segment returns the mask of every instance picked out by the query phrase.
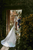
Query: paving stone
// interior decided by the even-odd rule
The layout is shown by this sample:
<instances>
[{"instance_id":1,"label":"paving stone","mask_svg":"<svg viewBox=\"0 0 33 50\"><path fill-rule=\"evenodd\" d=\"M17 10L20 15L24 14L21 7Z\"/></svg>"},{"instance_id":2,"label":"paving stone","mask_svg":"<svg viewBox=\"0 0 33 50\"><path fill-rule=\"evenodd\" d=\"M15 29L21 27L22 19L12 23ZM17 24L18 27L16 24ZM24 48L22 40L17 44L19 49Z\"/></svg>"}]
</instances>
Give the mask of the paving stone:
<instances>
[{"instance_id":1,"label":"paving stone","mask_svg":"<svg viewBox=\"0 0 33 50\"><path fill-rule=\"evenodd\" d=\"M2 50L8 50L10 48L8 47L3 46L1 49Z\"/></svg>"}]
</instances>

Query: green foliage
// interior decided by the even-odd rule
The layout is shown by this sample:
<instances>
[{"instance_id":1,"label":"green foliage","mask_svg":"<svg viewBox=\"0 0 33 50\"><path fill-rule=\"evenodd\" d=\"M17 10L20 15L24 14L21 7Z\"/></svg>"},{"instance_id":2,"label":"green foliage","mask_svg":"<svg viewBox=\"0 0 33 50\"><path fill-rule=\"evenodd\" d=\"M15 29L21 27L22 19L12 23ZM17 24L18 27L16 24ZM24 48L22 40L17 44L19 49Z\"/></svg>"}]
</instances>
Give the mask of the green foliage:
<instances>
[{"instance_id":1,"label":"green foliage","mask_svg":"<svg viewBox=\"0 0 33 50\"><path fill-rule=\"evenodd\" d=\"M18 49L25 50L32 50L33 48L33 14L30 14L29 16L22 19L22 24L21 22L22 26L22 36L20 40L20 48Z\"/></svg>"},{"instance_id":2,"label":"green foliage","mask_svg":"<svg viewBox=\"0 0 33 50\"><path fill-rule=\"evenodd\" d=\"M1 0L0 3L1 1L1 6L4 7L8 7L9 8L10 7L13 9L17 9L17 5L18 7L18 9L22 9L23 11L22 15L24 16L28 14L28 15L32 13L33 13L33 0L17 0L19 1L15 0ZM13 7L13 6L14 6L15 7ZM12 7L11 7L11 6L12 6Z\"/></svg>"},{"instance_id":3,"label":"green foliage","mask_svg":"<svg viewBox=\"0 0 33 50\"><path fill-rule=\"evenodd\" d=\"M5 9L2 9L2 11L0 15L2 15L0 18L0 37L2 32L2 36L5 37L6 35L6 16Z\"/></svg>"}]
</instances>

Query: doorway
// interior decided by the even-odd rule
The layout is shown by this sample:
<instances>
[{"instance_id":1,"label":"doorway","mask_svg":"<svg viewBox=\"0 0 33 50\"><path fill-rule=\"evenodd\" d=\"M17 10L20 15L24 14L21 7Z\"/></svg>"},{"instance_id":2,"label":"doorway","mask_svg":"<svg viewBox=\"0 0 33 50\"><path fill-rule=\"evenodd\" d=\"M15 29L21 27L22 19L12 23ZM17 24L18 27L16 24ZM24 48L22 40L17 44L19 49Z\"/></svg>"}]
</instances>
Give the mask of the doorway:
<instances>
[{"instance_id":1,"label":"doorway","mask_svg":"<svg viewBox=\"0 0 33 50\"><path fill-rule=\"evenodd\" d=\"M21 18L22 13L22 9L18 9L20 10L7 10L6 13L6 36L8 34L12 27L14 23L14 19L16 16L17 21L18 19L19 16ZM17 23L16 21L15 27L16 25L16 31L17 29Z\"/></svg>"}]
</instances>

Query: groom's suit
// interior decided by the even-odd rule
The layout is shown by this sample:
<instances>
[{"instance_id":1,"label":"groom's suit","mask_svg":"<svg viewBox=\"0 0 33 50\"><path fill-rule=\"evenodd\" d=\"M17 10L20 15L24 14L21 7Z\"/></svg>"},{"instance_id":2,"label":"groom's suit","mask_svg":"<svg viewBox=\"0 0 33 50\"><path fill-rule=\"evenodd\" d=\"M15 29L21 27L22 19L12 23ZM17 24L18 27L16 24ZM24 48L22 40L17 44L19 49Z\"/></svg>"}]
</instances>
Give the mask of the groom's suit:
<instances>
[{"instance_id":1,"label":"groom's suit","mask_svg":"<svg viewBox=\"0 0 33 50\"><path fill-rule=\"evenodd\" d=\"M18 19L18 25L20 29L20 25L21 21L22 20Z\"/></svg>"}]
</instances>

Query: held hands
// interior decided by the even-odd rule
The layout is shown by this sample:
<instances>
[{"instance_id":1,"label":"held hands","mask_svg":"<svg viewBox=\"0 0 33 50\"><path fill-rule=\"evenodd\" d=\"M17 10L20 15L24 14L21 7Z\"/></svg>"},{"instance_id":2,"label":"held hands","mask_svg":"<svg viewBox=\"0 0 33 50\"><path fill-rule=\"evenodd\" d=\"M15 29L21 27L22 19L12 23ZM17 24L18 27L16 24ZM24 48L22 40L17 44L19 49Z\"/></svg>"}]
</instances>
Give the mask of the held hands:
<instances>
[{"instance_id":1,"label":"held hands","mask_svg":"<svg viewBox=\"0 0 33 50\"><path fill-rule=\"evenodd\" d=\"M18 27L19 27L19 26L18 25Z\"/></svg>"}]
</instances>

